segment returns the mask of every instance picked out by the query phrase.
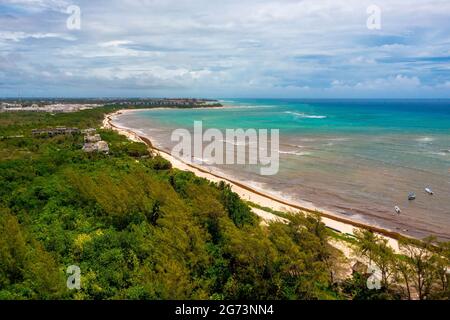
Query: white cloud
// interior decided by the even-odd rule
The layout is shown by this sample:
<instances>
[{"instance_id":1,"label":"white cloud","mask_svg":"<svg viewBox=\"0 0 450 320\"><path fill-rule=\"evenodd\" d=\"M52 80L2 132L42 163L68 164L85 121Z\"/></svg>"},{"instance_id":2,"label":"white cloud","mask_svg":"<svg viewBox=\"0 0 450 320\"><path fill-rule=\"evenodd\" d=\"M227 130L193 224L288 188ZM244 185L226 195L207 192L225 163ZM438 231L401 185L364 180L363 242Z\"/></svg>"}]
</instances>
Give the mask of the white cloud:
<instances>
[{"instance_id":1,"label":"white cloud","mask_svg":"<svg viewBox=\"0 0 450 320\"><path fill-rule=\"evenodd\" d=\"M450 23L446 12L450 12L450 1L438 0L422 1L378 0L377 4L382 8L382 29L375 31L366 29L366 8L374 1L364 0L230 0L221 2L206 0L100 0L96 1L80 0L7 0L4 6L11 5L10 19L0 23L0 48L4 55L23 53L15 72L4 69L0 84L10 79L25 87L34 81L34 76L50 69L60 92L65 86L78 87L81 96L86 85L103 86L105 91L117 92L117 87L151 87L190 88L230 96L245 89L266 96L287 94L291 96L307 94L319 96L350 95L357 91L370 95L410 94L411 87L419 94L429 95L433 87L433 94L449 96L442 84L450 81L450 71L445 56L450 56ZM70 4L80 5L82 13L82 29L78 31L67 30L65 8ZM18 5L26 14L14 9Z\"/></svg>"},{"instance_id":2,"label":"white cloud","mask_svg":"<svg viewBox=\"0 0 450 320\"><path fill-rule=\"evenodd\" d=\"M99 46L102 47L118 47L122 45L130 44L133 42L126 40L114 40L110 41L99 43Z\"/></svg>"},{"instance_id":3,"label":"white cloud","mask_svg":"<svg viewBox=\"0 0 450 320\"><path fill-rule=\"evenodd\" d=\"M371 79L355 83L357 84L352 84L348 82L337 80L332 81L331 88L335 89L370 90L382 91L387 89L391 90L394 89L413 90L421 86L421 80L417 77L410 77L399 74L393 77Z\"/></svg>"},{"instance_id":4,"label":"white cloud","mask_svg":"<svg viewBox=\"0 0 450 320\"><path fill-rule=\"evenodd\" d=\"M11 41L18 42L27 39L31 38L34 39L57 38L70 41L74 41L77 39L74 37L66 34L50 33L28 33L22 32L0 31L0 41Z\"/></svg>"},{"instance_id":5,"label":"white cloud","mask_svg":"<svg viewBox=\"0 0 450 320\"><path fill-rule=\"evenodd\" d=\"M3 0L4 4L9 4L22 6L25 10L34 11L52 10L61 12L65 12L66 8L72 3L70 1L62 0Z\"/></svg>"}]
</instances>

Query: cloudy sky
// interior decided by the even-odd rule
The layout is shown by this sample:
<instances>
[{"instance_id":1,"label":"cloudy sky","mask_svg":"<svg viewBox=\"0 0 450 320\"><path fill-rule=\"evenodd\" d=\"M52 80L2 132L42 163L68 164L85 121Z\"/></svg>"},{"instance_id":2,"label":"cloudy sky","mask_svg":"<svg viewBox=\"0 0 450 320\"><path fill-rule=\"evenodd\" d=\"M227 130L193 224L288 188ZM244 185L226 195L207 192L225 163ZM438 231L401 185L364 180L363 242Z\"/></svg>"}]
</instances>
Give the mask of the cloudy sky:
<instances>
[{"instance_id":1,"label":"cloudy sky","mask_svg":"<svg viewBox=\"0 0 450 320\"><path fill-rule=\"evenodd\" d=\"M72 96L138 96L142 97L163 96L239 97L373 97L450 98L450 0L279 0L94 0L0 0L0 96ZM381 9L381 30L367 29L367 9L373 3ZM81 11L81 25L79 30L67 28L67 7L77 5Z\"/></svg>"}]
</instances>

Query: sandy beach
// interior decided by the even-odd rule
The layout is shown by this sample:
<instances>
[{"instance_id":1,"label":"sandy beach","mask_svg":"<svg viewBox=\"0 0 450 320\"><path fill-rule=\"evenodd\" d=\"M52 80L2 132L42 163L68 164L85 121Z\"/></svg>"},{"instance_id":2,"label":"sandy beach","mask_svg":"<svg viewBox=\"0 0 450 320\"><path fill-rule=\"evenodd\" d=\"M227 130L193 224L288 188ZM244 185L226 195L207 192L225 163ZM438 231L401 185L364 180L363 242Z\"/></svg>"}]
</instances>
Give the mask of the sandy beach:
<instances>
[{"instance_id":1,"label":"sandy beach","mask_svg":"<svg viewBox=\"0 0 450 320\"><path fill-rule=\"evenodd\" d=\"M150 137L135 132L128 128L121 126L114 122L114 116L129 112L135 112L136 110L130 109L125 110L120 110L114 113L106 115L103 121L103 128L108 129L112 129L125 136L132 141L141 142L145 143L154 151L167 160L171 162L173 167L180 170L192 172L199 177L201 177L217 183L223 181L229 184L234 192L235 192L243 199L254 203L262 207L269 208L273 210L285 212L294 213L301 211L307 214L318 213L321 217L324 224L328 227L340 233L351 235L354 234L355 229L365 229L370 230L386 238L393 249L399 252L398 239L402 235L392 231L373 226L367 225L338 216L332 212L317 208L312 205L302 203L298 203L256 190L233 178L213 172L208 168L184 162L165 151L157 148L152 145ZM278 217L263 210L258 209L254 209L255 214L261 217L266 223L272 221L284 221Z\"/></svg>"}]
</instances>

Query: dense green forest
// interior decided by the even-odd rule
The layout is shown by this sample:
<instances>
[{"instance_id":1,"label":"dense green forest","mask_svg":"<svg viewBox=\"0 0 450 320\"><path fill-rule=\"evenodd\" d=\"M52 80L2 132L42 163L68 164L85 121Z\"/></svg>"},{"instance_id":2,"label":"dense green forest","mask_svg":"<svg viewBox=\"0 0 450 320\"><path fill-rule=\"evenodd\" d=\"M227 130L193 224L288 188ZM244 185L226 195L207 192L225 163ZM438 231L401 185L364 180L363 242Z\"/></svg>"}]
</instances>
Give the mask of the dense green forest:
<instances>
[{"instance_id":1,"label":"dense green forest","mask_svg":"<svg viewBox=\"0 0 450 320\"><path fill-rule=\"evenodd\" d=\"M0 113L0 299L380 299L411 298L417 273L420 279L418 285L424 287L422 298L448 298L448 275L449 247L446 243L437 248L429 242L426 252L433 252L414 259L415 251L409 256L399 256L390 251L382 240L367 232L360 233L358 241L343 239L355 243L355 249L384 268L383 288L375 292L367 289L365 275L357 273L347 279L336 279L344 260L342 254L330 244L330 239L337 241L341 237L327 229L317 216L289 215L289 223L274 223L264 227L248 206L225 184L214 184L188 173L171 168L171 164L159 156L151 153L144 144L132 142L112 131L98 129L103 140L109 142L110 154L83 153L83 135L61 135L53 137L32 137L31 129L61 126L71 126L80 128L99 127L105 113L113 111L113 106L68 114L28 113ZM66 270L69 265L78 265L81 271L81 290L69 290L66 285L67 277ZM403 291L406 283L409 291ZM412 245L405 242L405 248Z\"/></svg>"}]
</instances>

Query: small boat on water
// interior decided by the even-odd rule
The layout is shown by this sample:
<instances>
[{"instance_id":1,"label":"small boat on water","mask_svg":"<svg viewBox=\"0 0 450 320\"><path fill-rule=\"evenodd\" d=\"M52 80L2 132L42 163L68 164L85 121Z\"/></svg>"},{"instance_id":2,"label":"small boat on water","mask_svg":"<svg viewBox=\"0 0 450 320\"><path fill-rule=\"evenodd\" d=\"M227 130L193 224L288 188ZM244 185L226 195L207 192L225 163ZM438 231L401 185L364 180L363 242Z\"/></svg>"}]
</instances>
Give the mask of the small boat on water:
<instances>
[{"instance_id":1,"label":"small boat on water","mask_svg":"<svg viewBox=\"0 0 450 320\"><path fill-rule=\"evenodd\" d=\"M399 214L401 213L401 209L397 206L394 207L396 213Z\"/></svg>"},{"instance_id":2,"label":"small boat on water","mask_svg":"<svg viewBox=\"0 0 450 320\"><path fill-rule=\"evenodd\" d=\"M412 192L411 191L408 195L408 200L415 200L416 198L416 194Z\"/></svg>"},{"instance_id":3,"label":"small boat on water","mask_svg":"<svg viewBox=\"0 0 450 320\"><path fill-rule=\"evenodd\" d=\"M426 189L425 187L425 190L428 194L433 195L434 193L431 188L427 187Z\"/></svg>"}]
</instances>

